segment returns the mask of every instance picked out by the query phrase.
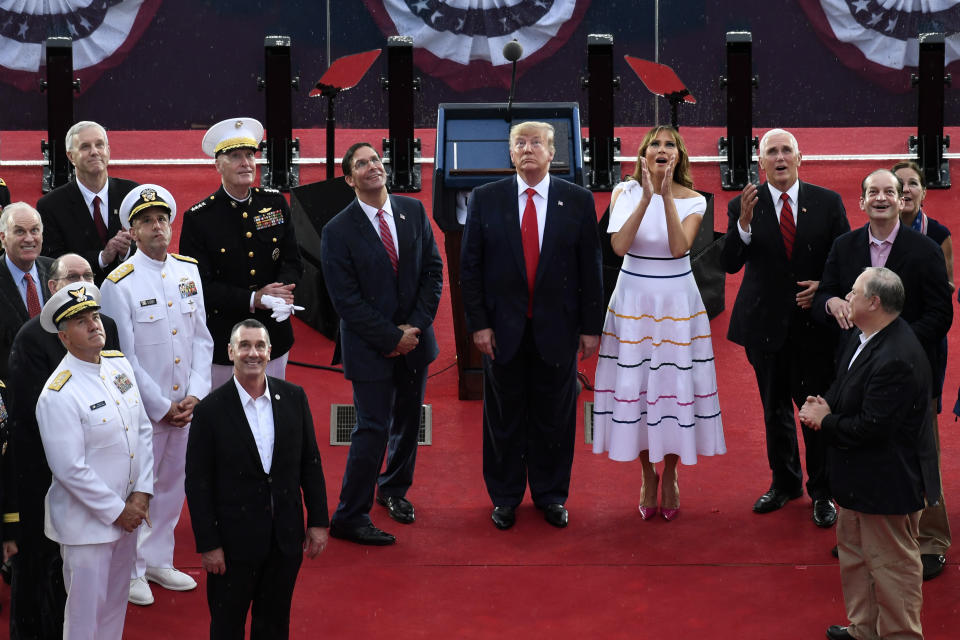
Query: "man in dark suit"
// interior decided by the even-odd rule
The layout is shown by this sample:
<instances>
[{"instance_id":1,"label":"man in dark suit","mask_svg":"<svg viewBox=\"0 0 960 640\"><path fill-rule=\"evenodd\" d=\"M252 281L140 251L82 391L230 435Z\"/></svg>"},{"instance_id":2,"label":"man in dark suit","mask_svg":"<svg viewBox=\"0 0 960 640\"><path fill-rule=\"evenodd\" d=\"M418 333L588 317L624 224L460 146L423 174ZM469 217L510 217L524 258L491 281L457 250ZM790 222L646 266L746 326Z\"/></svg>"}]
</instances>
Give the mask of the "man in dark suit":
<instances>
[{"instance_id":1,"label":"man in dark suit","mask_svg":"<svg viewBox=\"0 0 960 640\"><path fill-rule=\"evenodd\" d=\"M210 637L214 640L243 638L248 608L252 606L251 639L280 640L288 638L291 599L304 552L312 559L326 547L328 516L323 472L307 397L302 387L265 375L270 353L269 335L261 322L249 318L237 324L230 338L229 355L234 364L234 376L195 406L187 448L185 489L198 552L202 553L202 566L207 572L207 598L211 616ZM304 528L304 505L308 514Z\"/></svg>"},{"instance_id":2,"label":"man in dark suit","mask_svg":"<svg viewBox=\"0 0 960 640\"><path fill-rule=\"evenodd\" d=\"M0 264L0 379L9 380L7 361L13 340L17 332L26 321L38 315L44 302L51 295L47 288L48 270L52 259L41 256L44 239L44 227L38 212L26 203L18 202L5 207L0 218L0 239L4 252Z\"/></svg>"},{"instance_id":3,"label":"man in dark suit","mask_svg":"<svg viewBox=\"0 0 960 640\"><path fill-rule=\"evenodd\" d=\"M107 169L110 157L110 148L105 129L95 122L82 121L73 125L66 134L67 155L75 169L76 177L68 183L57 188L39 199L37 206L43 221L45 237L44 255L55 258L68 252L80 254L94 268L95 283L99 286L109 272L117 266L134 250L129 232L123 229L117 212L123 199L136 183L128 180L109 177Z\"/></svg>"},{"instance_id":4,"label":"man in dark suit","mask_svg":"<svg viewBox=\"0 0 960 640\"><path fill-rule=\"evenodd\" d=\"M36 638L51 640L62 638L65 600L62 559L59 546L44 535L44 500L51 483L51 473L44 450L35 413L38 398L47 380L60 363L67 351L57 335L44 330L38 316L26 322L17 333L10 350L9 369L18 373L9 380L10 443L8 447L9 461L15 481L6 494L3 509L7 525L3 534L16 553L12 562L11 609L11 639ZM47 287L51 296L67 284L81 281L93 283L94 273L88 262L78 254L68 253L50 263ZM118 350L120 346L116 324L110 317L100 314L106 337L104 350Z\"/></svg>"},{"instance_id":5,"label":"man in dark suit","mask_svg":"<svg viewBox=\"0 0 960 640\"><path fill-rule=\"evenodd\" d=\"M603 291L598 227L592 194L584 188L548 175L555 150L553 127L547 123L527 122L513 126L510 132L510 156L518 174L473 190L462 242L461 277L467 328L484 358L483 475L493 505L492 520L500 530L514 525L516 508L522 501L528 480L533 501L553 526L564 527L568 524L567 500L574 449L577 385L577 353L583 360L596 353L603 322Z\"/></svg>"},{"instance_id":6,"label":"man in dark suit","mask_svg":"<svg viewBox=\"0 0 960 640\"><path fill-rule=\"evenodd\" d=\"M813 306L813 314L823 325L845 329L853 327L849 318L850 306L842 297L866 266L884 266L898 274L902 280L906 293L902 316L917 336L930 362L932 379L936 379L940 345L952 323L952 296L941 248L927 237L901 225L899 219L903 193L901 180L889 170L881 169L871 173L862 182L861 207L869 217L868 224L837 239L827 259L822 282ZM920 521L920 547L926 580L935 577L943 570L946 552L950 545L950 529L944 500L925 509ZM936 420L939 387L933 386L931 420Z\"/></svg>"},{"instance_id":7,"label":"man in dark suit","mask_svg":"<svg viewBox=\"0 0 960 640\"><path fill-rule=\"evenodd\" d=\"M728 206L728 226L721 258L726 272L733 274L746 267L732 312L727 338L743 346L757 378L764 419L768 461L772 474L771 488L754 503L753 511L762 514L774 511L803 494L803 481L793 404L800 408L807 396L824 392L832 381L836 336L828 329L817 325L811 316L811 305L819 284L828 252L835 238L849 230L844 206L838 193L798 180L798 171L802 158L794 136L781 128L768 131L760 141L759 160L768 181L758 187L749 183L739 198L732 199ZM806 453L807 491L813 502L813 520L818 527L830 527L837 521L824 470L824 447L821 436L801 424Z\"/></svg>"},{"instance_id":8,"label":"man in dark suit","mask_svg":"<svg viewBox=\"0 0 960 640\"><path fill-rule=\"evenodd\" d=\"M828 475L833 494L841 507L837 532L842 586L849 626L832 625L826 633L833 640L876 638L922 638L921 618L922 596L922 567L917 539L921 510L940 499L940 480L930 414L931 372L924 350L908 323L898 316L904 307L905 287L895 272L885 268L869 267L856 279L847 298L848 320L860 330L851 337L839 361L836 380L824 397L809 397L800 412L801 420L811 428L822 432L828 444Z\"/></svg>"},{"instance_id":9,"label":"man in dark suit","mask_svg":"<svg viewBox=\"0 0 960 640\"><path fill-rule=\"evenodd\" d=\"M372 525L369 514L374 500L386 507L391 518L406 525L415 521L414 507L405 496L413 482L421 412L428 368L439 352L432 327L442 291L442 262L423 205L417 199L387 194L386 172L375 149L367 142L352 145L344 155L342 166L347 182L355 191L357 199L325 225L321 249L323 273L332 302L340 318L340 341L345 376L352 382L357 423L353 431L338 506L331 523L331 536L362 544L383 545L395 543L395 537ZM385 449L387 453L387 468L380 473Z\"/></svg>"}]
</instances>

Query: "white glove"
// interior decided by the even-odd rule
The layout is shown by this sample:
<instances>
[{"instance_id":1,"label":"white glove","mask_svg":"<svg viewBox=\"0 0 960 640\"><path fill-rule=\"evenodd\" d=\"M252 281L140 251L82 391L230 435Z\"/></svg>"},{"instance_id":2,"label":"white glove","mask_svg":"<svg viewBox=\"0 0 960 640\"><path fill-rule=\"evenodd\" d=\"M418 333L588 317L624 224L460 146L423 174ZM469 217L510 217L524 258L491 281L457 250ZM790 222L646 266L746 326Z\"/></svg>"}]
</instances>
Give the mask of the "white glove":
<instances>
[{"instance_id":1,"label":"white glove","mask_svg":"<svg viewBox=\"0 0 960 640\"><path fill-rule=\"evenodd\" d=\"M278 322L286 321L296 311L301 311L305 308L284 302L281 298L265 294L261 296L261 303L272 311L271 317Z\"/></svg>"}]
</instances>

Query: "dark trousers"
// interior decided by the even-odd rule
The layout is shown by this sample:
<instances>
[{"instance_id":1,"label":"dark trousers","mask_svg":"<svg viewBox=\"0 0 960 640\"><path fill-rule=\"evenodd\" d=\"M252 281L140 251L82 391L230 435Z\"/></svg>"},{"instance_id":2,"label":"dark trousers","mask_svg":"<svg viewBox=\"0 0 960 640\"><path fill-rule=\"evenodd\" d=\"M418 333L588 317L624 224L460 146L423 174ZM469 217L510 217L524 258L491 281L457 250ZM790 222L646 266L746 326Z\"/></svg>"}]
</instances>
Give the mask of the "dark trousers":
<instances>
[{"instance_id":1,"label":"dark trousers","mask_svg":"<svg viewBox=\"0 0 960 640\"><path fill-rule=\"evenodd\" d=\"M488 493L495 506L517 506L522 502L528 478L533 501L538 507L566 502L569 490L576 428L576 353L560 367L545 362L538 353L528 320L519 351L509 362L504 363L484 357L483 427L483 474Z\"/></svg>"},{"instance_id":2,"label":"dark trousers","mask_svg":"<svg viewBox=\"0 0 960 640\"><path fill-rule=\"evenodd\" d=\"M250 640L286 640L289 635L290 610L293 591L303 554L287 555L280 552L275 540L268 554L261 564L253 566L244 564L229 556L225 558L226 571L223 575L207 574L207 599L211 616L210 631L210 640L243 640L248 609L252 611Z\"/></svg>"},{"instance_id":3,"label":"dark trousers","mask_svg":"<svg viewBox=\"0 0 960 640\"><path fill-rule=\"evenodd\" d=\"M402 358L397 358L391 379L372 381L353 381L354 403L357 414L357 423L353 431L337 509L332 518L338 526L349 527L362 526L370 522L369 512L373 505L375 488L385 497L404 497L412 484L417 451L421 412L427 375L427 366L417 370L410 369ZM387 459L386 467L381 474L385 452Z\"/></svg>"},{"instance_id":4,"label":"dark trousers","mask_svg":"<svg viewBox=\"0 0 960 640\"><path fill-rule=\"evenodd\" d=\"M746 355L755 372L763 408L768 460L772 475L771 488L788 493L795 493L801 490L803 477L800 461L794 405L801 408L808 395L822 395L827 391L833 376L832 359L788 341L780 351L773 352L752 348L746 348ZM831 497L825 469L825 443L820 433L800 424L805 446L805 459L808 478L806 489L812 500Z\"/></svg>"},{"instance_id":5,"label":"dark trousers","mask_svg":"<svg viewBox=\"0 0 960 640\"><path fill-rule=\"evenodd\" d=\"M63 636L64 615L66 599L63 577L63 565L59 545L49 540L40 532L27 532L22 529L18 545L18 553L11 559L12 569L10 630L11 640L60 640Z\"/></svg>"}]
</instances>

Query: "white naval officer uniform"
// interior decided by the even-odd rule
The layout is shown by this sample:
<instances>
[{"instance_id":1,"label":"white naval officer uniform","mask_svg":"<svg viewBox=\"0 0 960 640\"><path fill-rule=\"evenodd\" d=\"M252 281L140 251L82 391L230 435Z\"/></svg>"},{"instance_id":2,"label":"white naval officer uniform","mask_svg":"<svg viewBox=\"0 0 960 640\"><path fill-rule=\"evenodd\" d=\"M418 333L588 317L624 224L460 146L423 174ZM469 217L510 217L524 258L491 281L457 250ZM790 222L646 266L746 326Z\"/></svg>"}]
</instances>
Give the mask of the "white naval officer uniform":
<instances>
[{"instance_id":1,"label":"white naval officer uniform","mask_svg":"<svg viewBox=\"0 0 960 640\"><path fill-rule=\"evenodd\" d=\"M99 364L83 361L68 353L50 377L39 398L36 412L41 437L53 479L45 500L45 535L60 544L67 597L64 631L64 639L121 640L131 568L134 562L136 536L113 523L123 513L126 498L133 492L153 493L152 429L137 389L133 368L120 351L102 351Z\"/></svg>"},{"instance_id":2,"label":"white naval officer uniform","mask_svg":"<svg viewBox=\"0 0 960 640\"><path fill-rule=\"evenodd\" d=\"M108 275L101 288L101 303L104 313L116 320L121 348L133 367L144 406L153 426L154 476L154 493L150 507L152 528L140 527L136 562L131 580L143 577L149 569L173 568L174 533L184 502L185 459L189 427L176 427L162 420L173 402L178 402L190 394L201 400L211 389L210 373L213 354L213 340L207 328L200 275L194 259L169 253L162 263L139 251Z\"/></svg>"}]
</instances>

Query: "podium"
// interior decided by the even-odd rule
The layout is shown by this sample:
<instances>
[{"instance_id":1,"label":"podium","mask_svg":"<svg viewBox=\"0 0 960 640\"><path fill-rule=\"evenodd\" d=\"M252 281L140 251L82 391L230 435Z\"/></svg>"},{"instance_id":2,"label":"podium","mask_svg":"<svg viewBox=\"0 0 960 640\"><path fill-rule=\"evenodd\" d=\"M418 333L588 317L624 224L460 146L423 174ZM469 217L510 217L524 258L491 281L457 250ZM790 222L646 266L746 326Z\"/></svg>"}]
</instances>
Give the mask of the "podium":
<instances>
[{"instance_id":1,"label":"podium","mask_svg":"<svg viewBox=\"0 0 960 640\"><path fill-rule=\"evenodd\" d=\"M445 103L439 104L433 187L433 217L445 236L445 250L457 353L458 397L462 400L480 399L482 395L482 357L467 334L460 281L460 249L469 193L473 188L516 174L509 155L509 130L515 124L527 121L547 122L555 128L554 143L556 150L550 171L552 175L580 185L584 185L579 106L572 102L550 103L513 103L510 107L505 103L461 104Z\"/></svg>"}]
</instances>

